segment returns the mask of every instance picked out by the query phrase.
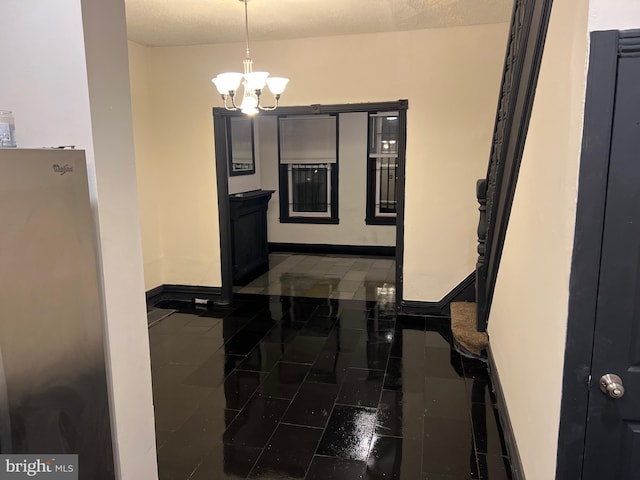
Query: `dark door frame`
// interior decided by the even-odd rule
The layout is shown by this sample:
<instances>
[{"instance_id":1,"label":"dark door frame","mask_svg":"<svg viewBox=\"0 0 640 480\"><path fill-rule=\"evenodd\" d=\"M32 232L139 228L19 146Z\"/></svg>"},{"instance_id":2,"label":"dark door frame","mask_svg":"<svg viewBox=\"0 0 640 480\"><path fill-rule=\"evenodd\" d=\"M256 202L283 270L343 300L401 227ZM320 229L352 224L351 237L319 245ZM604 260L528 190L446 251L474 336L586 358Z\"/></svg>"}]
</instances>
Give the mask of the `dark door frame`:
<instances>
[{"instance_id":1,"label":"dark door frame","mask_svg":"<svg viewBox=\"0 0 640 480\"><path fill-rule=\"evenodd\" d=\"M408 107L408 100L403 99L392 102L386 102L322 105L317 104L306 106L280 107L272 112L261 112L260 115L297 115L334 114L356 112L370 112L390 110L399 110L399 117L404 135L398 157L398 163L396 243L396 307L398 309L402 300L403 282L402 268L403 262L405 190L406 142L406 111ZM226 117L244 115L237 111L230 111L220 107L213 107L214 135L214 148L215 154L220 244L220 255L222 283L219 304L230 304L233 298L233 270L231 250L231 226L228 186L228 180L226 122Z\"/></svg>"},{"instance_id":2,"label":"dark door frame","mask_svg":"<svg viewBox=\"0 0 640 480\"><path fill-rule=\"evenodd\" d=\"M640 30L626 32L610 31L594 32L590 33L590 51L580 169L574 245L570 279L567 331L557 456L556 479L582 479L585 448L589 393L594 381L591 377L597 302L607 186L618 66L618 58L627 55L639 56L640 50Z\"/></svg>"}]
</instances>

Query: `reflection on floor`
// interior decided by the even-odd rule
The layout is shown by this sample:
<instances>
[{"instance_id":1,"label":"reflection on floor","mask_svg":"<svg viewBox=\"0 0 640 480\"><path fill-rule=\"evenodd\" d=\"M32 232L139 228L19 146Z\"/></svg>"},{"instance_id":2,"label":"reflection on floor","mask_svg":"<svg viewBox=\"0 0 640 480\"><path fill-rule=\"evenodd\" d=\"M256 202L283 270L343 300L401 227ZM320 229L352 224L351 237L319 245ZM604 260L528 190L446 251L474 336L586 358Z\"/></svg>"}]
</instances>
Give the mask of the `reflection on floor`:
<instances>
[{"instance_id":1,"label":"reflection on floor","mask_svg":"<svg viewBox=\"0 0 640 480\"><path fill-rule=\"evenodd\" d=\"M395 294L395 261L392 257L290 254L286 253L273 253L269 255L270 270L247 285L240 287L234 287L234 291L242 293L330 298L361 300L376 300L381 293L387 297L391 294Z\"/></svg>"},{"instance_id":2,"label":"reflection on floor","mask_svg":"<svg viewBox=\"0 0 640 480\"><path fill-rule=\"evenodd\" d=\"M511 479L510 469L484 364L464 359L451 349L449 324L439 319L395 316L393 304L383 297L376 302L368 301L237 294L233 305L201 309L188 303L166 302L158 306L178 310L150 329L160 478L164 480L273 479L346 480L357 479Z\"/></svg>"}]
</instances>

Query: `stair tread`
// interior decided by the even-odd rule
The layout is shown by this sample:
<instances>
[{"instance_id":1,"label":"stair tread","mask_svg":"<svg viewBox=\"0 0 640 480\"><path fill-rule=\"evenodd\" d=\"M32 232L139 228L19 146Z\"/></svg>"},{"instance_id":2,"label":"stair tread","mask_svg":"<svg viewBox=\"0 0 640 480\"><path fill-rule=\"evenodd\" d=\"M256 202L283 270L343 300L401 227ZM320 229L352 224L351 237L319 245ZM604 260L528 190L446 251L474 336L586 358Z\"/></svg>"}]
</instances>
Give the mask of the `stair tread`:
<instances>
[{"instance_id":1,"label":"stair tread","mask_svg":"<svg viewBox=\"0 0 640 480\"><path fill-rule=\"evenodd\" d=\"M476 303L472 302L454 302L450 304L452 333L455 341L462 349L479 358L483 357L483 351L488 348L489 340L487 332L477 332L476 311Z\"/></svg>"}]
</instances>

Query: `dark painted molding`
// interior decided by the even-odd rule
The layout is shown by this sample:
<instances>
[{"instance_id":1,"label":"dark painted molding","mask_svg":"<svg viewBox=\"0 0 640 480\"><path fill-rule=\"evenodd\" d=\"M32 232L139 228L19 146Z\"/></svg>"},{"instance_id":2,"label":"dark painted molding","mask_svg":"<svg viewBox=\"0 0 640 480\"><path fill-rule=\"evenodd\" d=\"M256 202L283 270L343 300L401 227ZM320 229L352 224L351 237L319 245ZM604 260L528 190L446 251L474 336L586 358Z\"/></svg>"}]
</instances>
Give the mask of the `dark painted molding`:
<instances>
[{"instance_id":1,"label":"dark painted molding","mask_svg":"<svg viewBox=\"0 0 640 480\"><path fill-rule=\"evenodd\" d=\"M227 304L231 303L233 294L233 275L232 252L231 224L228 185L228 169L229 153L227 131L227 122L221 111L227 111L223 109L214 109L213 117L214 127L214 137L217 195L218 193L218 218L220 243L221 275L222 285L220 303Z\"/></svg>"},{"instance_id":2,"label":"dark painted molding","mask_svg":"<svg viewBox=\"0 0 640 480\"><path fill-rule=\"evenodd\" d=\"M582 478L583 461L588 407L589 381L591 369L602 244L611 137L612 133L619 47L627 37L622 37L617 31L591 32L589 67L587 81L583 135L580 164L578 197L572 262L570 278L568 316L557 456L556 479Z\"/></svg>"},{"instance_id":3,"label":"dark painted molding","mask_svg":"<svg viewBox=\"0 0 640 480\"><path fill-rule=\"evenodd\" d=\"M315 104L310 106L311 110L311 113L317 114L328 113L340 113L363 112L374 112L384 110L408 110L408 100L404 99L397 100L399 101L383 102L359 103L332 105L323 105Z\"/></svg>"},{"instance_id":4,"label":"dark painted molding","mask_svg":"<svg viewBox=\"0 0 640 480\"><path fill-rule=\"evenodd\" d=\"M163 284L146 292L146 296L147 308L152 307L160 301L169 300L185 300L190 301L195 298L211 300L214 304L227 304L222 301L222 290L220 287L198 286L170 284Z\"/></svg>"},{"instance_id":5,"label":"dark painted molding","mask_svg":"<svg viewBox=\"0 0 640 480\"><path fill-rule=\"evenodd\" d=\"M397 195L396 198L396 215L391 217L385 216L376 216L376 209L377 198L376 183L377 158L371 158L371 141L367 140L367 156L366 183L367 187L366 198L366 210L365 225L396 225L397 209ZM406 145L406 131L399 130L398 140L405 143L399 145L396 161L396 169L400 163L405 163ZM398 111L398 116L403 117L399 122L399 127L406 130L406 110L402 109ZM369 112L367 122L367 139L371 139L371 114L382 113L380 112ZM398 174L396 170L396 192L397 190Z\"/></svg>"},{"instance_id":6,"label":"dark painted molding","mask_svg":"<svg viewBox=\"0 0 640 480\"><path fill-rule=\"evenodd\" d=\"M490 345L489 344L488 355L489 373L497 402L496 406L499 413L500 422L512 469L513 480L525 480L524 470L517 446L515 436L506 403L504 394ZM565 479L572 478L580 478L578 477L565 477Z\"/></svg>"},{"instance_id":7,"label":"dark painted molding","mask_svg":"<svg viewBox=\"0 0 640 480\"><path fill-rule=\"evenodd\" d=\"M324 114L353 113L351 112L373 112L383 110L404 110L408 109L408 100L401 99L397 101L364 103L357 103L324 105L316 104L305 106L281 106L273 111L262 111L257 115L301 115ZM242 115L238 112L228 111L221 107L214 107L214 115L226 116L235 115Z\"/></svg>"},{"instance_id":8,"label":"dark painted molding","mask_svg":"<svg viewBox=\"0 0 640 480\"><path fill-rule=\"evenodd\" d=\"M618 51L620 57L635 57L640 56L640 30L633 30L623 31L619 32L619 36Z\"/></svg>"},{"instance_id":9,"label":"dark painted molding","mask_svg":"<svg viewBox=\"0 0 640 480\"><path fill-rule=\"evenodd\" d=\"M473 292L473 287L475 280L475 272L472 272L447 294L439 303L446 306L455 301L472 301L476 300L472 298L468 298L465 294L470 288ZM460 297L464 296L464 298Z\"/></svg>"},{"instance_id":10,"label":"dark painted molding","mask_svg":"<svg viewBox=\"0 0 640 480\"><path fill-rule=\"evenodd\" d=\"M396 226L396 217L377 217L373 216L371 217L367 216L365 220L365 224L368 225L391 226Z\"/></svg>"},{"instance_id":11,"label":"dark painted molding","mask_svg":"<svg viewBox=\"0 0 640 480\"><path fill-rule=\"evenodd\" d=\"M336 225L340 223L339 218L317 217L299 217L279 216L279 223L302 224L329 224ZM283 210L284 206L288 207L288 204L285 202L281 202L281 211Z\"/></svg>"},{"instance_id":12,"label":"dark painted molding","mask_svg":"<svg viewBox=\"0 0 640 480\"><path fill-rule=\"evenodd\" d=\"M317 224L339 224L339 175L340 157L339 153L340 147L340 120L337 113L328 116L335 117L335 136L336 140L335 161L330 168L329 181L331 186L330 191L330 217L298 216L291 216L289 209L291 197L289 190L289 164L281 163L281 118L287 117L281 111L278 115L277 130L278 154L278 167L279 171L278 180L280 223Z\"/></svg>"},{"instance_id":13,"label":"dark painted molding","mask_svg":"<svg viewBox=\"0 0 640 480\"><path fill-rule=\"evenodd\" d=\"M400 311L403 298L404 286L403 268L404 264L404 239L405 207L406 163L407 119L406 110L409 104L405 104L405 108L399 110L399 126L401 134L400 143L400 149L398 153L397 173L398 177L396 187L396 199L397 203L396 224L396 310Z\"/></svg>"},{"instance_id":14,"label":"dark painted molding","mask_svg":"<svg viewBox=\"0 0 640 480\"><path fill-rule=\"evenodd\" d=\"M343 245L314 244L282 243L268 242L269 252L307 253L314 254L360 255L383 256L395 257L396 252L396 247L392 246L365 246Z\"/></svg>"},{"instance_id":15,"label":"dark painted molding","mask_svg":"<svg viewBox=\"0 0 640 480\"><path fill-rule=\"evenodd\" d=\"M496 281L509 218L528 129L552 4L552 0L515 0L496 117L487 177L486 231L485 256L484 264L479 266L478 277L486 278L485 291L478 291L478 331L485 331Z\"/></svg>"},{"instance_id":16,"label":"dark painted molding","mask_svg":"<svg viewBox=\"0 0 640 480\"><path fill-rule=\"evenodd\" d=\"M158 300L154 300L161 295L164 289L164 285L160 285L146 292L146 301L148 305L151 305L157 301Z\"/></svg>"},{"instance_id":17,"label":"dark painted molding","mask_svg":"<svg viewBox=\"0 0 640 480\"><path fill-rule=\"evenodd\" d=\"M399 307L399 313L407 315L421 315L443 317L450 317L449 304L454 301L469 300L473 299L468 298L469 292L473 292L473 288L475 280L475 272L472 272L439 301L435 302L413 301L402 300Z\"/></svg>"},{"instance_id":18,"label":"dark painted molding","mask_svg":"<svg viewBox=\"0 0 640 480\"><path fill-rule=\"evenodd\" d=\"M415 315L420 316L424 316L444 318L449 318L449 313L443 310L443 308L440 304L440 302L428 302L424 301L402 300L399 306L398 313L402 315L407 315L411 316Z\"/></svg>"}]
</instances>

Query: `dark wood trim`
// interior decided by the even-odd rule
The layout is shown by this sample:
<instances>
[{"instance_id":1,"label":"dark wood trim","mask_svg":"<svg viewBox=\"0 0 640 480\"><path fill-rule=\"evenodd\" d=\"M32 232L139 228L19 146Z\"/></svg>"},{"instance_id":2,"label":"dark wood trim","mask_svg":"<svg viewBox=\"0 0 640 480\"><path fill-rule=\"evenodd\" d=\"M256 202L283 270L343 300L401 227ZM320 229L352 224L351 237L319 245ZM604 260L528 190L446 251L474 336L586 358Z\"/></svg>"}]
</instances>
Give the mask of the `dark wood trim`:
<instances>
[{"instance_id":1,"label":"dark wood trim","mask_svg":"<svg viewBox=\"0 0 640 480\"><path fill-rule=\"evenodd\" d=\"M444 306L448 306L452 302L457 301L461 301L460 296L463 295L466 290L473 287L475 280L475 272L472 272L447 294L439 303ZM474 300L472 299L464 298L467 300Z\"/></svg>"},{"instance_id":2,"label":"dark wood trim","mask_svg":"<svg viewBox=\"0 0 640 480\"><path fill-rule=\"evenodd\" d=\"M399 116L401 136L400 139L400 148L398 156L398 165L397 169L398 179L396 187L397 191L396 196L397 203L396 226L396 310L400 311L403 299L404 283L403 273L404 259L404 246L405 202L406 151L407 129L407 116L408 102L403 107L399 109Z\"/></svg>"},{"instance_id":3,"label":"dark wood trim","mask_svg":"<svg viewBox=\"0 0 640 480\"><path fill-rule=\"evenodd\" d=\"M370 112L368 112L367 119L367 137L366 180L366 211L365 224L370 225L372 221L376 221L375 212L375 186L371 189L371 184L375 185L375 172L376 161L370 158L371 140L371 121ZM393 222L395 225L395 218L393 218Z\"/></svg>"},{"instance_id":4,"label":"dark wood trim","mask_svg":"<svg viewBox=\"0 0 640 480\"><path fill-rule=\"evenodd\" d=\"M602 241L611 138L613 123L618 58L619 32L615 31L591 32L589 67L587 84L575 232L570 279L568 317L558 445L556 479L582 478L582 473L589 389L589 379L591 369Z\"/></svg>"},{"instance_id":5,"label":"dark wood trim","mask_svg":"<svg viewBox=\"0 0 640 480\"><path fill-rule=\"evenodd\" d=\"M505 397L490 346L488 352L488 368L491 381L496 398L496 408L497 408L505 442L510 460L513 478L515 480L525 480L524 470L517 446L514 432L505 400ZM566 479L573 478L577 479L581 477L563 477Z\"/></svg>"},{"instance_id":6,"label":"dark wood trim","mask_svg":"<svg viewBox=\"0 0 640 480\"><path fill-rule=\"evenodd\" d=\"M619 34L618 53L621 58L626 57L635 57L640 56L640 30L634 29L635 30L620 31Z\"/></svg>"},{"instance_id":7,"label":"dark wood trim","mask_svg":"<svg viewBox=\"0 0 640 480\"><path fill-rule=\"evenodd\" d=\"M216 174L216 178L218 202L218 212L220 244L221 277L222 283L220 303L225 304L231 303L233 294L233 278L231 224L229 199L228 184L228 150L226 130L227 124L225 116L221 115L221 110L225 111L227 110L214 108L213 113Z\"/></svg>"},{"instance_id":8,"label":"dark wood trim","mask_svg":"<svg viewBox=\"0 0 640 480\"><path fill-rule=\"evenodd\" d=\"M301 115L324 114L333 114L359 112L372 112L380 110L395 110L408 109L408 100L401 99L397 101L383 102L361 103L338 104L326 105L315 104L306 106L282 106L271 112L262 111L257 115ZM214 107L214 115L228 116L233 115L240 115L240 112L228 111L221 107Z\"/></svg>"},{"instance_id":9,"label":"dark wood trim","mask_svg":"<svg viewBox=\"0 0 640 480\"><path fill-rule=\"evenodd\" d=\"M331 194L330 217L298 216L289 216L289 173L288 164L279 164L279 213L280 211L279 223L312 224L339 224L339 213L338 202L339 194L338 189L339 163L331 163L331 168L328 180L331 185Z\"/></svg>"},{"instance_id":10,"label":"dark wood trim","mask_svg":"<svg viewBox=\"0 0 640 480\"><path fill-rule=\"evenodd\" d=\"M514 6L500 94L487 176L486 245L485 260L482 267L484 271L477 274L486 279L486 290L478 294L478 331L485 331L496 281L509 218L528 129L552 4L552 0L516 0Z\"/></svg>"},{"instance_id":11,"label":"dark wood trim","mask_svg":"<svg viewBox=\"0 0 640 480\"><path fill-rule=\"evenodd\" d=\"M147 305L152 305L158 300L157 296L158 297L163 293L164 289L164 285L160 285L146 292L146 301Z\"/></svg>"},{"instance_id":12,"label":"dark wood trim","mask_svg":"<svg viewBox=\"0 0 640 480\"><path fill-rule=\"evenodd\" d=\"M336 162L331 164L330 174L328 180L331 186L330 199L330 217L298 216L290 216L289 211L289 202L290 198L289 185L289 164L285 163L281 163L281 158L280 154L281 150L280 119L286 117L291 117L296 115L285 115L279 114L277 123L278 149L279 187L279 203L280 215L279 219L280 223L317 224L339 224L339 166L340 160L339 155L340 135L339 137L340 122L338 113L329 115L335 117L336 139Z\"/></svg>"},{"instance_id":13,"label":"dark wood trim","mask_svg":"<svg viewBox=\"0 0 640 480\"><path fill-rule=\"evenodd\" d=\"M282 242L268 242L269 252L283 252L296 253L319 254L352 255L386 256L394 257L396 253L396 246L368 246L346 245L320 244L280 243Z\"/></svg>"},{"instance_id":14,"label":"dark wood trim","mask_svg":"<svg viewBox=\"0 0 640 480\"><path fill-rule=\"evenodd\" d=\"M339 218L319 217L282 217L282 215L279 219L280 223L303 224L339 224Z\"/></svg>"},{"instance_id":15,"label":"dark wood trim","mask_svg":"<svg viewBox=\"0 0 640 480\"><path fill-rule=\"evenodd\" d=\"M386 218L382 217L370 217L372 218L367 217L365 220L365 225L378 226L396 226L396 217L390 217Z\"/></svg>"},{"instance_id":16,"label":"dark wood trim","mask_svg":"<svg viewBox=\"0 0 640 480\"><path fill-rule=\"evenodd\" d=\"M399 313L409 315L420 315L446 317L450 316L449 306L451 302L456 301L469 289L473 290L473 286L475 281L475 272L472 272L439 301L435 302L412 301L402 300L399 306Z\"/></svg>"},{"instance_id":17,"label":"dark wood trim","mask_svg":"<svg viewBox=\"0 0 640 480\"><path fill-rule=\"evenodd\" d=\"M225 305L226 303L222 302L222 289L218 287L184 285L170 284L163 284L146 292L146 296L147 308L151 308L160 301L171 300L184 300L191 301L196 298L209 300L218 305Z\"/></svg>"},{"instance_id":18,"label":"dark wood trim","mask_svg":"<svg viewBox=\"0 0 640 480\"><path fill-rule=\"evenodd\" d=\"M367 120L367 131L366 184L366 210L365 225L396 225L397 209L396 203L396 215L391 217L385 216L376 216L375 212L376 208L377 195L376 180L377 158L371 158L371 114L381 113L381 111L370 111ZM405 145L399 145L398 153L398 157L402 156L406 151L406 136L399 130L400 134L399 139L404 139ZM404 122L398 124L402 128L406 127L406 118ZM401 113L406 116L406 110ZM399 157L395 163L398 165ZM402 111L398 110L398 116ZM396 183L396 194L397 192L397 181ZM398 175L396 170L396 177Z\"/></svg>"},{"instance_id":19,"label":"dark wood trim","mask_svg":"<svg viewBox=\"0 0 640 480\"><path fill-rule=\"evenodd\" d=\"M398 309L398 313L402 315L414 316L415 315L421 316L436 317L444 319L449 317L449 313L443 310L443 308L440 302L431 302L407 300L401 300Z\"/></svg>"},{"instance_id":20,"label":"dark wood trim","mask_svg":"<svg viewBox=\"0 0 640 480\"><path fill-rule=\"evenodd\" d=\"M280 165L280 159L278 159L278 183L279 189L278 193L279 197L279 219L280 223L284 223L283 220L289 219L288 204L288 169L287 165ZM278 150L278 156L280 153L280 124L278 119L277 124ZM286 184L287 188L283 190L279 187Z\"/></svg>"},{"instance_id":21,"label":"dark wood trim","mask_svg":"<svg viewBox=\"0 0 640 480\"><path fill-rule=\"evenodd\" d=\"M340 167L340 118L339 114L335 114L336 120L336 161L334 165L335 172L331 176L331 217L339 223L339 211L340 213L339 204L340 204L339 200L340 196L339 193L340 173L339 175Z\"/></svg>"}]
</instances>

